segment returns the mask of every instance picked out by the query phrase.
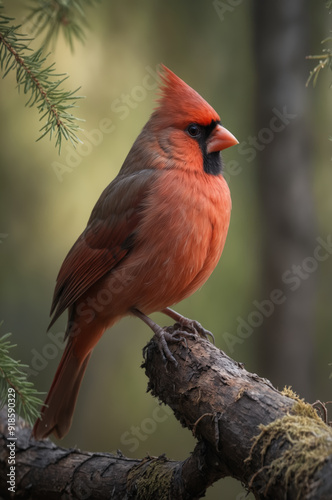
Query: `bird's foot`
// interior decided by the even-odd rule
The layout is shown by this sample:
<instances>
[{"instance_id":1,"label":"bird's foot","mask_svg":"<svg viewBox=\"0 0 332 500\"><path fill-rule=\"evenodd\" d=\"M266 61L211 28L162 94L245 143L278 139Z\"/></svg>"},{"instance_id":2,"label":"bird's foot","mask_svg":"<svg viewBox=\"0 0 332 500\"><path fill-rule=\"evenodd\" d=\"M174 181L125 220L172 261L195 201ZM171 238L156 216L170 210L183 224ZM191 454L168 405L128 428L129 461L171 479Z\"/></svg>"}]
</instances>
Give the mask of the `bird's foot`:
<instances>
[{"instance_id":1,"label":"bird's foot","mask_svg":"<svg viewBox=\"0 0 332 500\"><path fill-rule=\"evenodd\" d=\"M177 329L170 333L166 328L162 328L147 316L143 313L137 309L132 309L132 313L136 316L143 320L153 331L155 335L156 341L164 361L170 361L177 366L178 364L176 360L171 352L169 348L168 343L173 343L178 342L185 341L186 338L195 338L195 332L190 332Z\"/></svg>"},{"instance_id":2,"label":"bird's foot","mask_svg":"<svg viewBox=\"0 0 332 500\"><path fill-rule=\"evenodd\" d=\"M169 348L168 343L182 342L182 341L186 342L186 338L190 338L194 339L196 334L178 329L174 330L172 334L166 329L160 327L157 325L159 329L155 329L155 335L159 349L163 358L165 362L170 361L177 366L178 364L176 360L171 352Z\"/></svg>"},{"instance_id":3,"label":"bird's foot","mask_svg":"<svg viewBox=\"0 0 332 500\"><path fill-rule=\"evenodd\" d=\"M203 327L198 321L187 318L181 315L175 311L169 308L166 308L161 311L173 319L182 327L184 327L191 331L192 335L198 335L203 338L208 340L209 336L214 345L215 342L214 335L208 330ZM187 332L181 332L182 333L189 333Z\"/></svg>"}]
</instances>

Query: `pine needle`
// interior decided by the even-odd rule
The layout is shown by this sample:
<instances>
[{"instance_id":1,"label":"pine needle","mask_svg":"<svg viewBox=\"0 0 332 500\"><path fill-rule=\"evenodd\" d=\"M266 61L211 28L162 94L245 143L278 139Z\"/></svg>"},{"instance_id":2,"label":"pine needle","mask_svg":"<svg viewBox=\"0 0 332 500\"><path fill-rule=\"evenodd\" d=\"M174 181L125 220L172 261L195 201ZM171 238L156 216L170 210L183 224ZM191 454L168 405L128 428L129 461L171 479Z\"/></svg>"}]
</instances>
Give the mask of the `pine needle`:
<instances>
[{"instance_id":1,"label":"pine needle","mask_svg":"<svg viewBox=\"0 0 332 500\"><path fill-rule=\"evenodd\" d=\"M309 84L312 81L314 87L316 85L318 77L320 73L324 68L329 67L332 71L332 50L329 48L323 49L323 53L319 55L311 56L307 56L307 59L311 59L314 60L318 58L319 62L310 73L306 84L307 88ZM321 42L325 43L332 40L332 38L328 38L324 40Z\"/></svg>"},{"instance_id":2,"label":"pine needle","mask_svg":"<svg viewBox=\"0 0 332 500\"><path fill-rule=\"evenodd\" d=\"M74 145L81 141L76 134L80 129L77 123L80 120L70 113L71 109L77 107L76 102L83 97L76 94L80 88L70 91L64 90L62 85L69 76L55 73L55 64L47 65L47 59L49 55L44 56L42 50L32 51L28 45L32 39L20 33L20 25L15 26L11 23L16 20L0 14L0 68L3 73L3 78L12 70L16 70L16 79L18 91L23 91L28 97L26 106L37 106L42 119L46 119L46 123L40 130L41 134L37 141L46 135L55 136L55 145L60 153L63 139L71 141Z\"/></svg>"},{"instance_id":3,"label":"pine needle","mask_svg":"<svg viewBox=\"0 0 332 500\"><path fill-rule=\"evenodd\" d=\"M83 44L85 40L85 33L84 28L88 27L85 10L86 7L93 7L96 3L100 3L101 0L31 0L30 11L27 20L31 21L36 25L35 36L46 32L45 37L43 42L43 46L47 46L52 40L55 41L62 29L65 39L73 52L75 38Z\"/></svg>"},{"instance_id":4,"label":"pine needle","mask_svg":"<svg viewBox=\"0 0 332 500\"><path fill-rule=\"evenodd\" d=\"M306 84L307 88L312 81L314 87L316 85L320 72L328 66L332 71L332 49L329 47L322 49L322 54L318 55L313 55L307 56L307 59L319 60L318 64L311 70L308 78ZM332 12L332 0L328 0L325 3L330 15ZM325 39L320 43L325 44L332 41L332 36Z\"/></svg>"},{"instance_id":5,"label":"pine needle","mask_svg":"<svg viewBox=\"0 0 332 500\"><path fill-rule=\"evenodd\" d=\"M27 380L26 375L24 371L28 366L14 359L9 355L9 351L15 347L17 347L8 340L11 334L7 333L0 338L0 407L7 403L8 395L12 395L14 389L15 407L15 412L20 414L31 424L39 415L39 407L43 402L38 396L44 393L37 391L32 383Z\"/></svg>"}]
</instances>

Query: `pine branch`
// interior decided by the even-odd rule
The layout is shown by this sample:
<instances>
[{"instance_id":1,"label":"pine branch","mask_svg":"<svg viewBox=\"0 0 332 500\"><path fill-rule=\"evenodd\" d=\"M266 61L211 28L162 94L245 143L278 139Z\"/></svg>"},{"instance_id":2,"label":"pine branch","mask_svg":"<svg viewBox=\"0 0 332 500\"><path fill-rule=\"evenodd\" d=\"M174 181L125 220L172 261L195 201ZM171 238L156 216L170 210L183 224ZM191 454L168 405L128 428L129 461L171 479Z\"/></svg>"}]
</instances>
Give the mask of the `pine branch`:
<instances>
[{"instance_id":1,"label":"pine branch","mask_svg":"<svg viewBox=\"0 0 332 500\"><path fill-rule=\"evenodd\" d=\"M306 85L307 87L312 80L314 86L316 85L317 81L320 71L327 67L329 67L332 71L332 51L329 47L325 49L323 49L323 53L319 55L307 56L307 59L317 60L318 58L319 62L310 73L307 81ZM332 36L320 42L324 43L332 41Z\"/></svg>"},{"instance_id":2,"label":"pine branch","mask_svg":"<svg viewBox=\"0 0 332 500\"><path fill-rule=\"evenodd\" d=\"M312 80L314 86L316 85L318 77L321 71L327 67L329 67L332 71L332 52L331 48L325 48L322 50L322 54L318 55L311 56L307 56L307 59L312 59L314 60L318 58L319 62L310 73L306 83L306 88ZM326 7L330 15L332 12L332 0L326 0ZM332 37L328 37L320 43L324 44L332 41Z\"/></svg>"},{"instance_id":3,"label":"pine branch","mask_svg":"<svg viewBox=\"0 0 332 500\"><path fill-rule=\"evenodd\" d=\"M56 40L61 29L64 36L72 51L73 51L73 42L75 38L84 44L85 36L84 28L88 26L86 18L85 8L94 6L96 3L100 3L101 0L32 0L34 5L30 7L30 13L27 18L35 23L36 27L36 36L46 31L46 35L43 44L45 46L49 44L52 40Z\"/></svg>"},{"instance_id":4,"label":"pine branch","mask_svg":"<svg viewBox=\"0 0 332 500\"><path fill-rule=\"evenodd\" d=\"M26 365L14 359L9 355L9 351L16 346L10 343L8 339L11 334L7 333L0 338L0 407L7 403L8 395L11 395L15 402L15 412L23 414L25 419L31 424L39 415L39 410L42 400L37 396L43 394L35 389L33 383L28 381L24 372Z\"/></svg>"},{"instance_id":5,"label":"pine branch","mask_svg":"<svg viewBox=\"0 0 332 500\"><path fill-rule=\"evenodd\" d=\"M42 56L42 48L34 52L27 46L32 39L18 32L21 25L15 26L9 23L15 19L0 15L0 69L4 72L3 78L12 70L16 70L16 78L18 90L22 88L24 93L29 95L26 105L30 107L36 105L38 110L41 115L40 120L47 120L40 130L41 134L37 141L47 135L52 138L54 133L56 139L55 145L61 152L62 139L69 140L74 145L80 141L76 134L80 127L76 123L79 119L68 113L70 109L76 107L76 101L82 97L77 95L78 88L73 91L65 91L62 87L63 82L69 77L64 74L56 74L54 64L44 66L48 56Z\"/></svg>"}]
</instances>

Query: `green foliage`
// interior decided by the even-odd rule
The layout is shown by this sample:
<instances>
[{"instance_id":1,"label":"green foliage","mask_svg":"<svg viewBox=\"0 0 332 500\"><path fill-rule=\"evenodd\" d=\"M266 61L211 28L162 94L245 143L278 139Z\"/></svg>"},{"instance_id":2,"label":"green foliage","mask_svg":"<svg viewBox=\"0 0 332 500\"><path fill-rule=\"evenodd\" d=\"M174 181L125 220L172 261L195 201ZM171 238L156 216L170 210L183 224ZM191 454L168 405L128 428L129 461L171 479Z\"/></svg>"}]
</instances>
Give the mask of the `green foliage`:
<instances>
[{"instance_id":1,"label":"green foliage","mask_svg":"<svg viewBox=\"0 0 332 500\"><path fill-rule=\"evenodd\" d=\"M10 23L13 19L0 14L0 66L4 77L12 70L16 70L16 78L18 90L24 89L22 91L29 96L26 105L31 107L36 105L41 116L39 120L47 120L40 130L41 134L38 140L48 134L51 139L54 133L56 140L55 145L61 150L62 139L70 140L75 145L79 140L75 133L80 127L76 124L77 119L69 111L80 97L76 95L78 89L71 91L66 91L62 88L62 84L68 77L63 74L56 74L54 64L46 65L47 56L42 56L42 49L33 52L27 45L32 40L19 32L20 26L15 26Z\"/></svg>"},{"instance_id":2,"label":"green foliage","mask_svg":"<svg viewBox=\"0 0 332 500\"><path fill-rule=\"evenodd\" d=\"M313 56L307 56L308 59L314 59L319 60L319 62L310 73L309 77L306 83L307 87L312 80L313 86L315 86L319 75L321 70L328 67L332 70L332 48L323 48L322 54ZM332 42L332 37L328 37L321 42L322 43Z\"/></svg>"},{"instance_id":3,"label":"green foliage","mask_svg":"<svg viewBox=\"0 0 332 500\"><path fill-rule=\"evenodd\" d=\"M46 31L43 45L48 45L51 40L56 40L61 29L67 42L73 51L73 42L75 38L84 43L85 37L84 27L88 26L85 12L85 8L100 2L100 0L31 0L34 2L30 7L30 13L27 20L31 20L35 23L36 29L36 36Z\"/></svg>"},{"instance_id":4,"label":"green foliage","mask_svg":"<svg viewBox=\"0 0 332 500\"><path fill-rule=\"evenodd\" d=\"M4 335L0 339L0 405L2 406L7 403L9 389L14 389L15 393L15 400L16 404L15 411L20 414L31 424L39 415L39 408L43 401L37 395L43 394L35 390L33 383L28 381L24 372L24 370L28 366L14 359L9 355L9 351L16 346L10 343L8 339L11 334L9 333Z\"/></svg>"},{"instance_id":5,"label":"green foliage","mask_svg":"<svg viewBox=\"0 0 332 500\"><path fill-rule=\"evenodd\" d=\"M307 56L307 59L319 60L318 64L314 68L312 71L310 71L309 77L306 83L307 87L312 80L314 87L317 82L318 77L322 69L329 67L332 71L332 50L330 47L326 47L322 50L322 54L318 55L311 56ZM332 0L326 1L326 6L330 15L332 12ZM328 43L332 41L332 37L328 37L321 41L322 45Z\"/></svg>"}]
</instances>

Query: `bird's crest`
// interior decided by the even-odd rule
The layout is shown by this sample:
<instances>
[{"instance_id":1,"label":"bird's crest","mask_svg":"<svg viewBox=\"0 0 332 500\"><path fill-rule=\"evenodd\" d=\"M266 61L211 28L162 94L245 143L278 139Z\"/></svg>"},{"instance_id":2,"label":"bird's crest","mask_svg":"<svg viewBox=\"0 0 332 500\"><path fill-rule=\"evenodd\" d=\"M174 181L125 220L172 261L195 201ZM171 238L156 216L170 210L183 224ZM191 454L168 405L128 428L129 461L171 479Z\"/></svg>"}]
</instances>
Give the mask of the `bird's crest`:
<instances>
[{"instance_id":1,"label":"bird's crest","mask_svg":"<svg viewBox=\"0 0 332 500\"><path fill-rule=\"evenodd\" d=\"M169 122L175 125L181 125L182 123L195 122L204 125L208 125L213 121L221 121L215 110L192 88L188 85L174 73L164 65L161 65L161 70L159 73L161 80L161 84L159 92L158 107L153 114L159 120Z\"/></svg>"}]
</instances>

